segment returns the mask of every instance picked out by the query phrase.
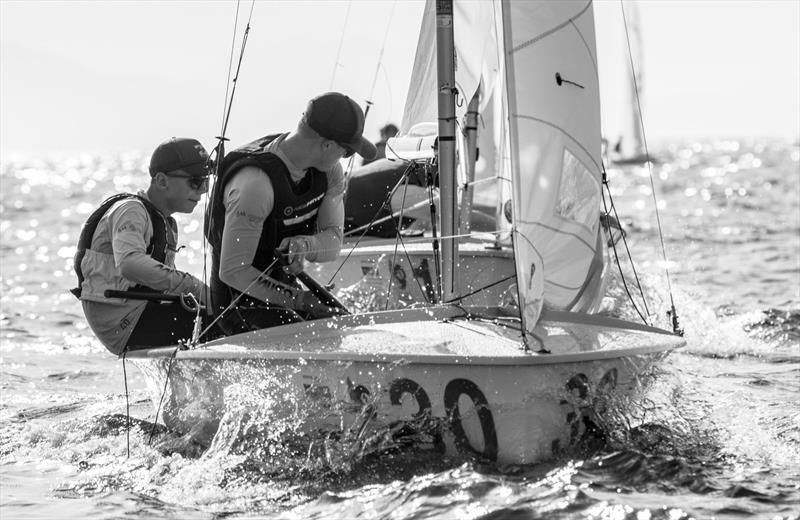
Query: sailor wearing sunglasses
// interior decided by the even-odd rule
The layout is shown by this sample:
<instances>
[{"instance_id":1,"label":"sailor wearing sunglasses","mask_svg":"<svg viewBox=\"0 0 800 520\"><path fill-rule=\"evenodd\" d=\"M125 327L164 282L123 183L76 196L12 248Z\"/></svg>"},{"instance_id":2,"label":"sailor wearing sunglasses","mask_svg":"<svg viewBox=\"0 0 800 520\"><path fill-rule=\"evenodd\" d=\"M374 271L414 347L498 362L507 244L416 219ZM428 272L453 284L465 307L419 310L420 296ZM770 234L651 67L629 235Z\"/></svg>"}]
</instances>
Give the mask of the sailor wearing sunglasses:
<instances>
[{"instance_id":1,"label":"sailor wearing sunglasses","mask_svg":"<svg viewBox=\"0 0 800 520\"><path fill-rule=\"evenodd\" d=\"M169 295L191 294L202 303L207 299L207 287L197 278L174 267L179 232L173 213L191 213L208 189L209 165L207 152L197 140L188 138L173 138L160 144L152 154L149 167L150 183L148 189L135 194L123 193L110 197L89 217L81 232L74 264L79 286L72 291L81 301L88 323L100 341L112 352L118 354L138 348L172 345L191 336L195 315L177 302L167 304L163 302L107 297L107 291L131 291L163 293Z\"/></svg>"},{"instance_id":2,"label":"sailor wearing sunglasses","mask_svg":"<svg viewBox=\"0 0 800 520\"><path fill-rule=\"evenodd\" d=\"M212 268L213 312L220 313L233 301L237 301L236 312L225 312L220 322L226 324L228 333L277 325L297 320L331 315L331 311L308 291L300 290L294 276L302 270L304 261L323 262L335 260L341 248L344 220L344 176L340 160L356 153L366 159L376 156L376 147L363 137L364 115L358 104L343 93L329 92L316 97L309 102L295 130L291 132L263 137L227 154L222 165L222 172L210 195L206 219L206 235L212 247ZM275 254L280 249L288 265L284 267Z\"/></svg>"}]
</instances>

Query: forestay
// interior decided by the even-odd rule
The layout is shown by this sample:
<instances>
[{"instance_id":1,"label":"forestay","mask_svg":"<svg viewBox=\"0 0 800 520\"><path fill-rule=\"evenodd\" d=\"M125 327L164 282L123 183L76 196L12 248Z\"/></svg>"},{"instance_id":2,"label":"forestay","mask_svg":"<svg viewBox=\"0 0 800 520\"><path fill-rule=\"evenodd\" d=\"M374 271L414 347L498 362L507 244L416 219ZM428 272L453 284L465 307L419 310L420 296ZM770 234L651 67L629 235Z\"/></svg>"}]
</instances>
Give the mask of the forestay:
<instances>
[{"instance_id":1,"label":"forestay","mask_svg":"<svg viewBox=\"0 0 800 520\"><path fill-rule=\"evenodd\" d=\"M586 312L594 310L602 293L604 254L598 218L601 192L601 131L594 20L591 2L549 2L541 1L479 2L454 0L454 24L456 55L456 81L462 103L456 108L460 120L475 92L480 93L482 160L477 169L477 177L496 177L500 180L492 185L498 209L498 230L510 222L522 315L526 330L531 331L538 320L542 306ZM436 121L435 3L427 0L402 127L403 134L419 123ZM476 197L488 197L476 190Z\"/></svg>"}]
</instances>

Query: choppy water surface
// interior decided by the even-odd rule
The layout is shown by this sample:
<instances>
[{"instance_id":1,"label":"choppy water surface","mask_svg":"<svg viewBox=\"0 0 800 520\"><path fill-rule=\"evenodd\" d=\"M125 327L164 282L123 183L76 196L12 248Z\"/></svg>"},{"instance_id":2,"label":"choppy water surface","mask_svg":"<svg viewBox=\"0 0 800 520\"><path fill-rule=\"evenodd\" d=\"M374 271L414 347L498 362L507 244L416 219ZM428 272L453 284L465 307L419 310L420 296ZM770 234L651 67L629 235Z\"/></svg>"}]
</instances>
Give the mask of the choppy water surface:
<instances>
[{"instance_id":1,"label":"choppy water surface","mask_svg":"<svg viewBox=\"0 0 800 520\"><path fill-rule=\"evenodd\" d=\"M499 467L466 458L446 457L425 443L386 445L356 454L339 445L338 458L316 447L297 457L304 439L293 439L295 452L272 449L288 439L270 439L244 446L220 441L207 450L152 424L154 412L137 369L127 364L132 422L128 446L122 364L102 348L85 325L78 302L66 291L74 285L71 260L80 225L98 201L109 194L144 187L146 157L138 154L115 156L3 157L0 178L2 311L0 341L0 515L4 518L117 518L129 516L169 518L486 518L800 518L800 250L800 150L796 144L723 142L678 144L658 151L664 161L654 167L674 296L689 346L667 358L654 385L640 401L627 404L619 422L603 437L592 437L558 461L529 467ZM639 168L608 170L614 199L629 235L638 273L654 302L666 287L647 171ZM178 216L184 245L178 266L201 273L200 209L192 216ZM623 293L617 276L611 292L620 301Z\"/></svg>"}]
</instances>

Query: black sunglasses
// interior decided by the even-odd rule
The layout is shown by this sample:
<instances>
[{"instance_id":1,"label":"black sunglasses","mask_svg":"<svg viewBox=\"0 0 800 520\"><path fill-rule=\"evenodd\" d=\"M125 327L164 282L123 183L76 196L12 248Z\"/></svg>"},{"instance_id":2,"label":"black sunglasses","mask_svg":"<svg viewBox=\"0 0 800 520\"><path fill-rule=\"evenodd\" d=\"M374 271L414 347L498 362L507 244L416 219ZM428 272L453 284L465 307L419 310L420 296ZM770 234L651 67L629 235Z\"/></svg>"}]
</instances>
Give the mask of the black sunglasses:
<instances>
[{"instance_id":1,"label":"black sunglasses","mask_svg":"<svg viewBox=\"0 0 800 520\"><path fill-rule=\"evenodd\" d=\"M339 146L345 150L345 155L344 153L343 158L348 158L354 155L355 151L349 145L334 141Z\"/></svg>"},{"instance_id":2,"label":"black sunglasses","mask_svg":"<svg viewBox=\"0 0 800 520\"><path fill-rule=\"evenodd\" d=\"M208 187L209 177L201 177L189 175L170 173L165 173L163 174L169 177L185 178L192 189L196 190L200 190Z\"/></svg>"}]
</instances>

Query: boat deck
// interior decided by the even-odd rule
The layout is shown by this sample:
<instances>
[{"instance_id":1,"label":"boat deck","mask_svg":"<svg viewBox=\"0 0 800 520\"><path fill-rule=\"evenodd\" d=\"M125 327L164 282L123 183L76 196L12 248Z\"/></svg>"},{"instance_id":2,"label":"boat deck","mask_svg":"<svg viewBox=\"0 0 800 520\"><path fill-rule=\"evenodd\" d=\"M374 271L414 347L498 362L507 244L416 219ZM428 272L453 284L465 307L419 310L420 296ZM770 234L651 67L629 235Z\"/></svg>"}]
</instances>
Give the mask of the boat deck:
<instances>
[{"instance_id":1,"label":"boat deck","mask_svg":"<svg viewBox=\"0 0 800 520\"><path fill-rule=\"evenodd\" d=\"M683 340L664 331L615 319L569 313L549 312L535 328L536 337L529 339L530 350L523 350L518 321L511 321L495 315L482 317L478 312L467 318L463 309L449 305L431 308L371 313L298 323L221 338L178 353L179 358L236 358L374 361L446 364L544 364L593 360L667 351L682 346ZM172 354L174 347L131 352L128 357L159 357Z\"/></svg>"}]
</instances>

